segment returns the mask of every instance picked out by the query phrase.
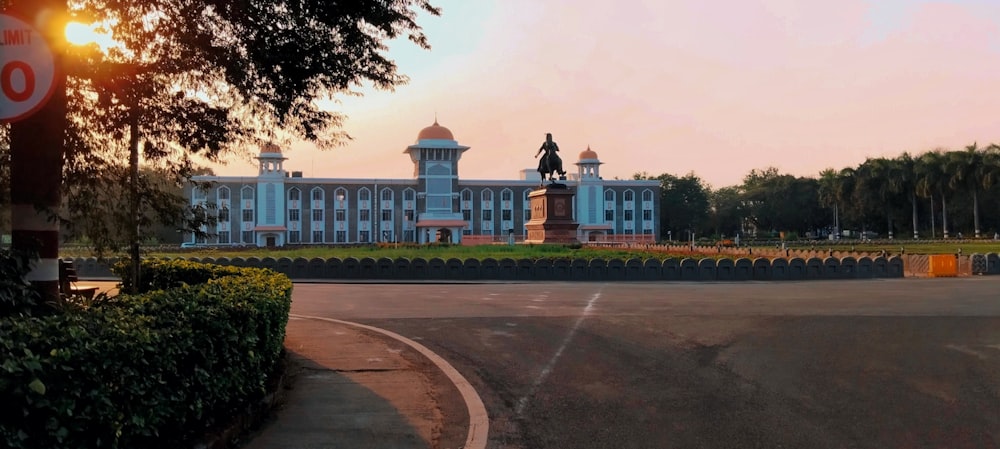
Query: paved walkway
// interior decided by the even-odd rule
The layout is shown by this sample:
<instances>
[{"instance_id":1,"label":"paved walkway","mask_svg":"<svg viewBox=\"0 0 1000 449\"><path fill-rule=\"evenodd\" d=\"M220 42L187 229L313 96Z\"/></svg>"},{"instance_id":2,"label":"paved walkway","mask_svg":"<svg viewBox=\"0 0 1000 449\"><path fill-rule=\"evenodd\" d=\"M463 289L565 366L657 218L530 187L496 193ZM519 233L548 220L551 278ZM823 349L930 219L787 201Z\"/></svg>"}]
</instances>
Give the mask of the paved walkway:
<instances>
[{"instance_id":1,"label":"paved walkway","mask_svg":"<svg viewBox=\"0 0 1000 449\"><path fill-rule=\"evenodd\" d=\"M273 418L247 440L244 449L323 449L327 448L442 449L461 448L467 440L469 423L466 405L454 383L435 365L414 349L385 335L341 323L292 317L287 325L285 345L289 355L290 386ZM81 280L81 284L97 286L102 291L117 293L115 282Z\"/></svg>"},{"instance_id":2,"label":"paved walkway","mask_svg":"<svg viewBox=\"0 0 1000 449\"><path fill-rule=\"evenodd\" d=\"M438 448L444 418L437 405L436 388L419 368L402 354L409 349L400 343L341 324L304 319L292 318L287 328L286 346L290 356L293 388L287 392L284 405L278 410L275 421L269 423L245 447L249 449L302 448L378 448L397 449Z\"/></svg>"}]
</instances>

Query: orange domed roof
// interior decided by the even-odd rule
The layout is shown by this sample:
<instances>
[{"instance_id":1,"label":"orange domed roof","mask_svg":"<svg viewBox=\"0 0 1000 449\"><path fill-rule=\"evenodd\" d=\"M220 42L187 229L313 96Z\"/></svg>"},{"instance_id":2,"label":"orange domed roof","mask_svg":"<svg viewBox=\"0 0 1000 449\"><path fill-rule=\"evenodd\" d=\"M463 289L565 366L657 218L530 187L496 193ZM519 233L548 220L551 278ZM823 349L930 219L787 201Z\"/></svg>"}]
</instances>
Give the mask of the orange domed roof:
<instances>
[{"instance_id":1,"label":"orange domed roof","mask_svg":"<svg viewBox=\"0 0 1000 449\"><path fill-rule=\"evenodd\" d=\"M582 151L579 155L579 160L592 159L598 159L598 157L597 153L590 149L589 145L586 150Z\"/></svg>"},{"instance_id":2,"label":"orange domed roof","mask_svg":"<svg viewBox=\"0 0 1000 449\"><path fill-rule=\"evenodd\" d=\"M455 140L451 131L447 128L439 125L436 119L432 125L425 128L420 131L417 137L417 140L432 139Z\"/></svg>"},{"instance_id":3,"label":"orange domed roof","mask_svg":"<svg viewBox=\"0 0 1000 449\"><path fill-rule=\"evenodd\" d=\"M280 147L277 145L273 143L268 143L262 147L261 151L262 155L264 153L273 153L280 154L281 152Z\"/></svg>"}]
</instances>

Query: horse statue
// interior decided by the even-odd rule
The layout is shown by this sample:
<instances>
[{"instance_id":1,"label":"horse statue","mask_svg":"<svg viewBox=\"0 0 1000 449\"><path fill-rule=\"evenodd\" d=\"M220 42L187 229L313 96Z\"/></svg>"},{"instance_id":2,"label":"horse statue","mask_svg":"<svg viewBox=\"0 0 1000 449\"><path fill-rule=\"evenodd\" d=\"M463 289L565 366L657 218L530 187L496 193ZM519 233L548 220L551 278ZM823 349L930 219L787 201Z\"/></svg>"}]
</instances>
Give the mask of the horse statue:
<instances>
[{"instance_id":1,"label":"horse statue","mask_svg":"<svg viewBox=\"0 0 1000 449\"><path fill-rule=\"evenodd\" d=\"M557 181L556 172L561 176L557 179L565 179L566 172L563 170L561 158L557 154L558 150L558 146L552 139L552 133L546 133L546 140L541 146L535 156L536 158L544 152L544 156L539 160L538 171L543 181L547 178L551 181Z\"/></svg>"}]
</instances>

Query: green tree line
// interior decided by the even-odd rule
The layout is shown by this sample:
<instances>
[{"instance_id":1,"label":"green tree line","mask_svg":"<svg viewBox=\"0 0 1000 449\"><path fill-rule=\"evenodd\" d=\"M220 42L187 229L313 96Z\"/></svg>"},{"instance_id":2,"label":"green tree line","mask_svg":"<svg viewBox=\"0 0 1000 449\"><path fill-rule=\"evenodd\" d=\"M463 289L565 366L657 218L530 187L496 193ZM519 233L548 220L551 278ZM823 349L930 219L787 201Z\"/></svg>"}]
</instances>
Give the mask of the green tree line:
<instances>
[{"instance_id":1,"label":"green tree line","mask_svg":"<svg viewBox=\"0 0 1000 449\"><path fill-rule=\"evenodd\" d=\"M741 236L778 237L782 231L790 237L826 238L831 234L839 235L921 239L970 237L993 238L1000 230L1000 144L981 145L974 143L960 150L937 149L919 154L903 153L895 157L869 158L855 167L827 168L814 177L799 177L783 173L776 167L751 170L739 185L714 189L693 173L680 176L665 174L654 176L644 172L633 175L633 179L655 179L661 182L660 232L663 239L688 240L693 235L717 238Z\"/></svg>"}]
</instances>

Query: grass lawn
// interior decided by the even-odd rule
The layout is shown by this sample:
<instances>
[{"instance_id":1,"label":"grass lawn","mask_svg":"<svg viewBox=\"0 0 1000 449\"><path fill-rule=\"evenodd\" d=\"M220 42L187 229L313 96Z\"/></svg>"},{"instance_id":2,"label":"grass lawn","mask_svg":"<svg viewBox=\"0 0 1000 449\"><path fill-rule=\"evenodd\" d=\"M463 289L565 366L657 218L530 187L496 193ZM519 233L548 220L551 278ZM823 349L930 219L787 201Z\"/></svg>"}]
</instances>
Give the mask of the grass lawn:
<instances>
[{"instance_id":1,"label":"grass lawn","mask_svg":"<svg viewBox=\"0 0 1000 449\"><path fill-rule=\"evenodd\" d=\"M704 255L674 254L637 248L630 249L589 247L575 248L564 245L492 245L470 246L435 245L401 245L395 245L300 247L268 248L256 248L150 249L143 253L146 257L251 258L323 258L389 258L418 258L465 259L474 258L478 259L493 258L499 260L505 258L517 259L566 258L602 259L621 258L658 259L691 257L698 258L706 257L710 258L731 257L718 255L708 246ZM875 252L884 250L891 254L899 254L902 247L907 254L955 254L961 249L962 254L985 253L1000 253L1000 242L991 240L936 242L917 242L910 240L899 240L893 243L878 242L866 243L828 244L824 242L814 246L806 244L789 244L788 249ZM62 257L92 257L90 251L82 248L62 248ZM774 246L757 246L763 248L774 248Z\"/></svg>"},{"instance_id":2,"label":"grass lawn","mask_svg":"<svg viewBox=\"0 0 1000 449\"><path fill-rule=\"evenodd\" d=\"M434 245L390 245L368 246L291 247L269 249L265 248L213 248L160 251L154 250L144 252L144 256L152 257L245 258L254 257L258 258L271 257L276 259L286 257L291 259L302 258L308 259L317 258L326 259L336 257L342 259L352 257L359 259L369 257L374 259L383 258L422 258L426 259L439 258L446 260L453 258L463 260L471 258L480 259L492 258L499 260L504 258L519 259L565 258L604 259L621 258L619 259L639 258L644 260L649 258L664 259L672 256L677 258L690 257L690 255L673 255L663 252L636 249L596 248L587 247L575 248L564 245L491 245L469 246ZM63 249L63 257L91 257L87 251ZM716 257L713 255L707 255L703 257Z\"/></svg>"},{"instance_id":3,"label":"grass lawn","mask_svg":"<svg viewBox=\"0 0 1000 449\"><path fill-rule=\"evenodd\" d=\"M1000 253L1000 241L988 240L968 240L941 242L922 242L910 240L899 240L892 243L887 243L883 241L868 243L838 244L823 244L814 246L808 245L787 245L791 249L808 250L814 248L820 250L851 251L864 252L876 252L884 250L889 253L896 254L900 253L902 248L908 254L956 254L960 249L962 254L975 254Z\"/></svg>"}]
</instances>

